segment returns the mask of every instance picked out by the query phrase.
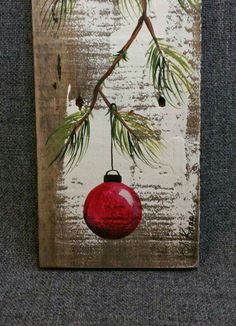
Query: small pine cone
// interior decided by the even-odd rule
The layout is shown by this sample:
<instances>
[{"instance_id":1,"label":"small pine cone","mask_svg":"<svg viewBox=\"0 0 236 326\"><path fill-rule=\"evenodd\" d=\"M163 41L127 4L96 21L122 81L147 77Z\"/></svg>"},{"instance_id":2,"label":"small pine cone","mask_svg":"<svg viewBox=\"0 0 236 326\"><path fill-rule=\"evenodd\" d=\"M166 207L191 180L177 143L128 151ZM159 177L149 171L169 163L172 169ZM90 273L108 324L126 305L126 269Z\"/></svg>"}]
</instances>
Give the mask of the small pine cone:
<instances>
[{"instance_id":1,"label":"small pine cone","mask_svg":"<svg viewBox=\"0 0 236 326\"><path fill-rule=\"evenodd\" d=\"M163 96L159 96L158 101L158 103L160 107L165 107L166 105L166 101L164 97Z\"/></svg>"},{"instance_id":2,"label":"small pine cone","mask_svg":"<svg viewBox=\"0 0 236 326\"><path fill-rule=\"evenodd\" d=\"M84 103L84 102L83 98L79 95L76 100L76 104L79 108L80 109L83 107Z\"/></svg>"}]
</instances>

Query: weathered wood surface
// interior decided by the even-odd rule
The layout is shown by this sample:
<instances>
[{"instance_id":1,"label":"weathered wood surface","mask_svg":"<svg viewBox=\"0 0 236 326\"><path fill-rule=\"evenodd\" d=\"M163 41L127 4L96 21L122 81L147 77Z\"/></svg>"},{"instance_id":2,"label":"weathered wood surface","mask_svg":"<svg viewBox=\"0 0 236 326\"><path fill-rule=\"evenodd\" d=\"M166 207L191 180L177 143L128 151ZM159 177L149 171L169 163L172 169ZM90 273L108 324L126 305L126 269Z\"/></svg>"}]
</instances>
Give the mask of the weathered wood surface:
<instances>
[{"instance_id":1,"label":"weathered wood surface","mask_svg":"<svg viewBox=\"0 0 236 326\"><path fill-rule=\"evenodd\" d=\"M105 268L183 268L196 267L198 263L199 229L199 152L200 130L200 17L188 18L179 8L176 0L156 1L151 13L157 33L180 48L190 56L195 69L195 92L179 110L172 107L159 108L155 96L146 65L145 50L151 40L144 29L129 52L129 65L122 64L110 78L105 92L122 107L136 110L148 115L163 132L163 137L166 141L166 146L159 169L155 170L142 166L141 170L133 166L131 162L117 154L115 158L125 183L135 188L141 198L144 210L142 223L132 235L122 240L110 241L103 240L94 235L86 226L82 214L82 206L87 194L93 187L102 182L103 174L109 167L109 126L102 101L97 102L99 111L95 111L92 129L93 134L88 152L79 167L66 175L62 163L49 167L52 155L45 146L46 138L63 120L66 113L74 111L76 98L79 92L89 103L95 83L109 65L110 55L118 51L129 36L135 23L125 21L112 1L84 0L78 5L69 25L59 32L46 31L41 28L40 11L44 0L33 0L33 23L37 136L38 171L39 244L40 267Z\"/></svg>"}]
</instances>

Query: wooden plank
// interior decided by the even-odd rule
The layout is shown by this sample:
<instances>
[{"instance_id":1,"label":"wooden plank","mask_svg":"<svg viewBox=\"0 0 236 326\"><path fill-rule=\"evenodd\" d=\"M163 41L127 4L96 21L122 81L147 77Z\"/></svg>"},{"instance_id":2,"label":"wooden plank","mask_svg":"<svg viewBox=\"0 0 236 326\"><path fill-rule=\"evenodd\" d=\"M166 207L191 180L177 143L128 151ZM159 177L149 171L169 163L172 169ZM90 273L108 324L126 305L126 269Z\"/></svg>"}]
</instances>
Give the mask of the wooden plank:
<instances>
[{"instance_id":1,"label":"wooden plank","mask_svg":"<svg viewBox=\"0 0 236 326\"><path fill-rule=\"evenodd\" d=\"M160 154L160 162L155 170L141 163L136 166L130 160L115 152L114 157L116 167L121 173L125 184L134 188L141 200L143 208L142 222L132 234L120 240L105 240L95 235L86 225L83 218L83 205L88 192L102 181L104 173L110 168L110 134L109 119L106 115L107 109L100 95L95 107L91 124L91 138L87 153L78 166L68 173L65 167L66 160L49 165L55 155L55 147L45 145L49 135L64 122L65 115L79 111L76 102L79 95L90 105L95 85L111 64L111 55L117 52L129 38L136 24L137 18L123 17L118 9L117 1L77 0L71 18L57 30L58 22L47 26L48 18L42 23L48 4L44 5L46 0L32 0L35 76L36 117L38 165L39 254L41 268L195 268L198 264L199 230L199 161L200 139L200 58L201 54L200 37L201 28L200 11L195 11L189 15L182 10L177 0L153 1L148 11L159 37L172 44L188 57L193 67L193 91L191 95L184 93L184 102L176 108L167 103L166 108L159 107L146 62L145 54L151 39L148 29L144 26L128 52L129 61L121 63L114 71L107 81L104 91L111 102L116 102L119 109L131 111L149 117L161 132L165 147ZM55 21L59 18L55 15Z\"/></svg>"}]
</instances>

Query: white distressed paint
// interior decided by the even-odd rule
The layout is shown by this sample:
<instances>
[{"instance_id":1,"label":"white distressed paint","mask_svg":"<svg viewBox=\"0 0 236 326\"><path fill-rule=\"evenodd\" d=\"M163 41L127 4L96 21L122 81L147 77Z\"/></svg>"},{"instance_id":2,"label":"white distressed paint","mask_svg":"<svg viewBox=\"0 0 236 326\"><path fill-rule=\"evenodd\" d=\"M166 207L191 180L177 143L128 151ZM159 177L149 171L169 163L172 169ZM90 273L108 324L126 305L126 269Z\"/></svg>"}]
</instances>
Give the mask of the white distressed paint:
<instances>
[{"instance_id":1,"label":"white distressed paint","mask_svg":"<svg viewBox=\"0 0 236 326\"><path fill-rule=\"evenodd\" d=\"M193 213L194 208L193 197L196 193L196 187L198 180L198 176L192 172L187 180L186 175L186 163L192 166L199 163L199 141L195 142L191 139L186 139L186 128L188 112L188 97L180 108L176 109L168 105L164 108L159 108L157 103L152 84L146 64L145 54L150 41L150 36L145 26L132 46L128 54L129 58L129 64L122 63L115 71L106 84L105 93L111 101L115 101L120 109L129 110L133 109L151 118L157 127L162 130L162 134L165 144L165 149L160 152L160 165L156 171L142 164L133 170L131 161L115 152L115 166L122 174L123 182L134 187L141 198L144 206L144 215L139 232L145 230L151 234L156 231L163 218L169 222L169 234L178 234L179 228L187 226L189 213ZM63 174L63 190L58 191L58 195L66 198L65 211L70 220L68 227L73 230L84 230L84 246L94 246L105 241L95 236L87 227L83 220L83 204L88 192L102 181L104 173L110 168L110 134L109 123L103 103L99 100L91 126L92 133L89 148L86 155L78 167L68 174ZM77 9L80 15L84 19L83 24L74 25L80 44L90 44L90 50L99 56L100 46L93 46L94 43L109 43L111 54L116 53L128 39L134 28L136 22L120 18L119 22L123 25L114 26L114 9L111 1L103 2L92 0L84 0ZM159 37L166 38L178 47L182 45L181 51L188 52L189 46L185 40L192 40L192 33L187 31L191 26L191 19L182 14L181 23L175 13L169 14L175 7L177 1L172 0L166 1L157 0L152 6L150 13L154 26ZM70 99L70 85L68 86L67 115L76 112L75 99ZM100 30L106 26L111 36L105 36L101 39L95 35ZM99 69L100 65L96 60L96 65L90 64L96 72L98 78L103 73ZM105 17L100 14L105 10L109 13ZM77 51L85 51L82 45ZM100 66L104 68L103 58ZM192 153L187 161L187 154ZM152 194L155 200L149 199ZM144 95L144 101L139 99ZM149 217L152 213L156 216ZM196 149L195 153L191 152Z\"/></svg>"}]
</instances>

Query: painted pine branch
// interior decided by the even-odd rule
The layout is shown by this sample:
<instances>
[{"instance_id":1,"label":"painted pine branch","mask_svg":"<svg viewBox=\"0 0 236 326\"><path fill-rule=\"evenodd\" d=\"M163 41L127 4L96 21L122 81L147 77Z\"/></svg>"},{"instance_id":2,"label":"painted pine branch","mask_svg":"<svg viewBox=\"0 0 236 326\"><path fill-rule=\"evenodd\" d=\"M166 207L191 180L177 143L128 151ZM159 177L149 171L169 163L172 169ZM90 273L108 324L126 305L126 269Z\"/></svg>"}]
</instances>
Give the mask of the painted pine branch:
<instances>
[{"instance_id":1,"label":"painted pine branch","mask_svg":"<svg viewBox=\"0 0 236 326\"><path fill-rule=\"evenodd\" d=\"M42 24L43 27L48 30L49 29L56 29L58 30L66 24L66 23L70 18L73 12L77 0L45 0L45 2L41 10Z\"/></svg>"},{"instance_id":2,"label":"painted pine branch","mask_svg":"<svg viewBox=\"0 0 236 326\"><path fill-rule=\"evenodd\" d=\"M47 29L59 29L64 26L67 21L68 21L70 17L73 12L76 2L80 3L78 2L81 0L45 0L44 4L41 11L42 25ZM152 0L117 0L117 5L120 10L122 14L129 13L130 16L141 14L143 10L143 4L148 5L146 4L151 4ZM193 12L199 11L201 7L201 0L177 0L182 9L187 13L190 14Z\"/></svg>"},{"instance_id":3,"label":"painted pine branch","mask_svg":"<svg viewBox=\"0 0 236 326\"><path fill-rule=\"evenodd\" d=\"M181 8L188 14L190 14L198 12L201 10L201 0L177 0Z\"/></svg>"},{"instance_id":4,"label":"painted pine branch","mask_svg":"<svg viewBox=\"0 0 236 326\"><path fill-rule=\"evenodd\" d=\"M119 111L111 109L111 131L112 138L116 147L123 155L128 155L136 164L136 160L139 160L153 168L155 168L159 160L159 153L161 149L162 145L161 140L161 131L156 129L151 121L147 118L139 114L134 113L133 111L129 112Z\"/></svg>"},{"instance_id":5,"label":"painted pine branch","mask_svg":"<svg viewBox=\"0 0 236 326\"><path fill-rule=\"evenodd\" d=\"M64 159L65 156L69 157L66 167L70 170L80 162L87 150L89 144L90 136L90 119L89 108L83 107L81 110L66 117L63 125L58 128L48 137L47 144L49 146L57 153L55 157L51 163L51 165L56 161L60 161Z\"/></svg>"},{"instance_id":6,"label":"painted pine branch","mask_svg":"<svg viewBox=\"0 0 236 326\"><path fill-rule=\"evenodd\" d=\"M190 66L187 58L181 53L176 50L173 46L162 43L158 38L158 48L154 39L151 43L150 47L147 52L148 61L148 65L150 68L153 83L154 87L157 91L157 97L163 96L171 105L175 105L175 101L183 101L183 93L186 91L190 93L192 92L192 85L190 81L192 72L191 66Z\"/></svg>"},{"instance_id":7,"label":"painted pine branch","mask_svg":"<svg viewBox=\"0 0 236 326\"><path fill-rule=\"evenodd\" d=\"M54 161L61 160L66 156L70 156L67 165L70 169L80 161L86 151L89 142L90 132L90 128L89 119L98 99L99 93L108 107L111 117L112 138L115 144L123 154L129 155L133 160L138 159L150 166L155 167L158 160L158 155L161 144L159 131L155 129L147 118L132 112L121 112L116 110L112 110L111 104L101 90L104 83L121 61L128 61L127 51L137 37L144 24L146 24L152 38L152 42L147 52L148 62L152 76L153 83L158 95L160 107L165 103L165 97L172 105L175 98L176 101L182 100L182 93L185 91L191 92L191 83L189 82L191 71L187 58L171 46L163 43L156 35L151 21L147 14L147 6L150 0L118 0L120 5L127 9L129 5L137 6L141 13L136 26L130 37L126 43L112 58L112 64L104 74L98 81L93 91L93 95L90 106L82 109L77 113L66 118L64 125L56 130L48 140L57 139L60 149ZM52 0L54 20L58 18L58 13L63 15L59 17L59 24L62 24L72 12L76 0ZM196 0L188 0L190 6Z\"/></svg>"}]
</instances>

